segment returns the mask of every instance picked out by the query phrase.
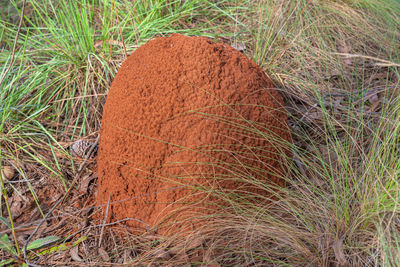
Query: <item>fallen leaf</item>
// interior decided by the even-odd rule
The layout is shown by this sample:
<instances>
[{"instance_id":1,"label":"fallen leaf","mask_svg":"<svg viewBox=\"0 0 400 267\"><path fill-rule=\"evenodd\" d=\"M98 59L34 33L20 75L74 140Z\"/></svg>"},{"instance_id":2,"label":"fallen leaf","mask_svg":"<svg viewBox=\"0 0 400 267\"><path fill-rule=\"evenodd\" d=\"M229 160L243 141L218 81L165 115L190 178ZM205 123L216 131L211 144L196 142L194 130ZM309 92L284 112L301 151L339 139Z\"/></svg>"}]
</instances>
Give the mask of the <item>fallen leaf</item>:
<instances>
[{"instance_id":1,"label":"fallen leaf","mask_svg":"<svg viewBox=\"0 0 400 267\"><path fill-rule=\"evenodd\" d=\"M382 97L379 96L379 90L371 90L366 94L367 95L363 98L366 99L371 103L370 109L373 113L375 111L381 102L382 101Z\"/></svg>"},{"instance_id":2,"label":"fallen leaf","mask_svg":"<svg viewBox=\"0 0 400 267\"><path fill-rule=\"evenodd\" d=\"M311 109L303 115L303 119L304 119L309 122L313 122L317 120L322 120L323 116L322 112L319 110L315 109Z\"/></svg>"},{"instance_id":3,"label":"fallen leaf","mask_svg":"<svg viewBox=\"0 0 400 267\"><path fill-rule=\"evenodd\" d=\"M351 46L346 43L345 41L341 40L339 40L338 43L338 49L339 53L348 54L352 51ZM343 60L344 63L348 65L352 65L353 64L353 60L349 57L344 56L346 57Z\"/></svg>"},{"instance_id":4,"label":"fallen leaf","mask_svg":"<svg viewBox=\"0 0 400 267\"><path fill-rule=\"evenodd\" d=\"M87 193L88 190L88 186L91 181L95 178L95 176L91 174L89 174L83 177L79 187L80 193L84 193L83 194Z\"/></svg>"},{"instance_id":5,"label":"fallen leaf","mask_svg":"<svg viewBox=\"0 0 400 267\"><path fill-rule=\"evenodd\" d=\"M27 239L29 236L25 234L21 233L17 236L17 239L20 244L24 244Z\"/></svg>"},{"instance_id":6,"label":"fallen leaf","mask_svg":"<svg viewBox=\"0 0 400 267\"><path fill-rule=\"evenodd\" d=\"M332 246L333 248L336 259L341 266L350 266L350 265L346 258L343 247L343 239L338 239L340 240L335 241Z\"/></svg>"},{"instance_id":7,"label":"fallen leaf","mask_svg":"<svg viewBox=\"0 0 400 267\"><path fill-rule=\"evenodd\" d=\"M104 249L103 247L99 247L98 250L98 252L104 262L109 262L110 260L110 258L108 254Z\"/></svg>"},{"instance_id":8,"label":"fallen leaf","mask_svg":"<svg viewBox=\"0 0 400 267\"><path fill-rule=\"evenodd\" d=\"M79 255L79 246L76 246L72 248L69 253L70 253L70 255L72 259L73 260L78 262L82 262L83 260Z\"/></svg>"},{"instance_id":9,"label":"fallen leaf","mask_svg":"<svg viewBox=\"0 0 400 267\"><path fill-rule=\"evenodd\" d=\"M1 176L3 181L12 180L13 176L14 178L15 172L15 168L12 166L2 166L1 172Z\"/></svg>"},{"instance_id":10,"label":"fallen leaf","mask_svg":"<svg viewBox=\"0 0 400 267\"><path fill-rule=\"evenodd\" d=\"M168 251L162 250L164 249L161 249L157 250L154 254L154 258L158 260L163 260L165 261L170 259L171 257L171 256Z\"/></svg>"},{"instance_id":11,"label":"fallen leaf","mask_svg":"<svg viewBox=\"0 0 400 267\"><path fill-rule=\"evenodd\" d=\"M371 94L368 98L368 99L370 103L374 103L379 101L379 98L377 94Z\"/></svg>"},{"instance_id":12,"label":"fallen leaf","mask_svg":"<svg viewBox=\"0 0 400 267\"><path fill-rule=\"evenodd\" d=\"M11 206L11 214L14 219L15 219L20 216L23 212L23 206L24 203L21 198L16 197L12 196L14 197L10 198Z\"/></svg>"},{"instance_id":13,"label":"fallen leaf","mask_svg":"<svg viewBox=\"0 0 400 267\"><path fill-rule=\"evenodd\" d=\"M363 98L365 102L365 100L367 100L372 104L378 101L379 101L379 94L378 96L379 90L370 89L365 95Z\"/></svg>"},{"instance_id":14,"label":"fallen leaf","mask_svg":"<svg viewBox=\"0 0 400 267\"><path fill-rule=\"evenodd\" d=\"M88 140L78 139L72 144L70 149L71 151L71 155L83 158L85 157L90 148L93 144L95 142L86 141Z\"/></svg>"}]
</instances>

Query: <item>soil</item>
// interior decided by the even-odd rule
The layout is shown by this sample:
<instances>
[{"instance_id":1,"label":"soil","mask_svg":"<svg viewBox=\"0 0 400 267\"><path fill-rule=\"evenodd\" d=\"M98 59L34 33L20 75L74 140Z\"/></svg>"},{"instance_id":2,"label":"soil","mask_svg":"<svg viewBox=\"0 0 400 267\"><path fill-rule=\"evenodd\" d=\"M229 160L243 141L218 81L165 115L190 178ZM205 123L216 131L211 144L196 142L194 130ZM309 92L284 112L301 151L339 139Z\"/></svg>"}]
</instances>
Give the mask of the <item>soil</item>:
<instances>
[{"instance_id":1,"label":"soil","mask_svg":"<svg viewBox=\"0 0 400 267\"><path fill-rule=\"evenodd\" d=\"M287 125L287 117L282 107L282 99L265 74L256 64L227 44L215 43L204 37L191 37L175 34L170 37L157 38L140 47L128 57L115 77L108 95L102 119L98 157L98 183L97 204L102 205L108 216L108 222L131 218L124 222L133 229L158 229L159 233L166 234L196 226L201 215L211 214L228 203L216 194L223 191L249 198L254 194L268 195L259 185L260 180L283 185L283 180L277 177L282 173L283 154L288 153L275 139L290 141L291 137Z\"/></svg>"}]
</instances>

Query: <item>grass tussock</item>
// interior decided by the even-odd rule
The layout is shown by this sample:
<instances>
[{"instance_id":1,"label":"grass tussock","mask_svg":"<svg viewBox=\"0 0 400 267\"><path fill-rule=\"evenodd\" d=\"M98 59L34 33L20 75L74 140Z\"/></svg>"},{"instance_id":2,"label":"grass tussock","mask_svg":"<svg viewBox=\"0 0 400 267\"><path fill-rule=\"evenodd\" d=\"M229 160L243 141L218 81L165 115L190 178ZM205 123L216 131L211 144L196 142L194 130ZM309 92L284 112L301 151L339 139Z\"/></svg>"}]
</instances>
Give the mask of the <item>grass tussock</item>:
<instances>
[{"instance_id":1,"label":"grass tussock","mask_svg":"<svg viewBox=\"0 0 400 267\"><path fill-rule=\"evenodd\" d=\"M400 6L397 0L359 1L290 1L270 0L248 1L213 1L201 0L179 1L119 1L107 0L59 1L13 0L0 3L0 160L2 196L0 200L0 263L73 264L109 265L117 263L134 265L153 264L191 265L324 266L335 264L343 266L395 266L400 255L400 193L399 186L400 166L400 115L399 86ZM84 159L71 155L70 146L78 137L93 142L98 134L103 106L110 83L123 60L139 46L155 36L166 35L175 32L191 35L205 35L230 44L243 51L266 71L285 98L293 140L290 146L293 157L287 158L288 173L284 175L287 185L267 205L251 204L235 197L234 192L220 192L220 196L229 202L218 214L204 218L208 224L183 236L177 235L166 239L156 236L136 236L127 234L120 222L113 223L121 228L112 228L92 216L99 208L92 205L95 188L95 158ZM259 131L250 127L247 131L265 138ZM273 192L269 185L256 185Z\"/></svg>"}]
</instances>

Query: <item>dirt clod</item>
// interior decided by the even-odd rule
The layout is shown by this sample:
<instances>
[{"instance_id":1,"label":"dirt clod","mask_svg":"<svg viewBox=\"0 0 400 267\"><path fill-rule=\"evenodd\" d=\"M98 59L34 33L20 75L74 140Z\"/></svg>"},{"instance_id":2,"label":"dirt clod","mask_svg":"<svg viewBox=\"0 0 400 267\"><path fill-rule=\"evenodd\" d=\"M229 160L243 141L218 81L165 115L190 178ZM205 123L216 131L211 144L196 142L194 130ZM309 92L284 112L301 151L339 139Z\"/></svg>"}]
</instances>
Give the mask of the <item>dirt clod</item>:
<instances>
[{"instance_id":1,"label":"dirt clod","mask_svg":"<svg viewBox=\"0 0 400 267\"><path fill-rule=\"evenodd\" d=\"M225 44L215 43L205 37L191 37L175 34L170 37L157 38L140 47L126 59L113 82L104 108L98 155L98 184L97 203L105 208L110 195L111 202L108 220L132 219L126 223L135 228L155 227L162 222L169 222L158 233L165 233L195 226L200 214L212 214L222 202L219 192L236 193L244 197L250 197L252 193L265 194L258 186L260 180L283 184L278 177L281 173L283 154L287 153L275 139L290 141L286 115L282 108L282 99L265 74L257 65L235 49ZM186 220L181 225L176 222Z\"/></svg>"}]
</instances>

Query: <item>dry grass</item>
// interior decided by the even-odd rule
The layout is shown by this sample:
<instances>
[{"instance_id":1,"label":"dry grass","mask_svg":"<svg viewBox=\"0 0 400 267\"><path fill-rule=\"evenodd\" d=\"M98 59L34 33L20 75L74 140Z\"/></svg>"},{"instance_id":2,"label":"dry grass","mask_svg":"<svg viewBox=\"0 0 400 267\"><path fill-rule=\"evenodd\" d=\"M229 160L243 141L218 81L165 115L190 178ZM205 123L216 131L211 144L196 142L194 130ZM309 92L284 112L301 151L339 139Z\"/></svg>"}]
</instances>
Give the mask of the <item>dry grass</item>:
<instances>
[{"instance_id":1,"label":"dry grass","mask_svg":"<svg viewBox=\"0 0 400 267\"><path fill-rule=\"evenodd\" d=\"M61 237L63 241L28 253L28 257L14 256L4 248L0 249L0 258L22 264L25 260L35 264L104 266L113 265L185 266L192 265L225 266L239 265L272 266L395 266L400 253L400 202L398 178L400 174L400 118L399 87L400 7L396 1L295 1L261 0L257 1L185 1L197 4L192 8L178 4L175 12L162 5L165 1L152 1L157 8L144 1L131 2L125 6L111 1L102 1L66 7L61 5L50 8L50 2L28 1L13 63L8 66L18 23L15 8L2 9L0 49L9 53L1 53L2 73L11 66L0 87L1 136L0 167L11 165L15 172L2 183L1 215L8 223L13 217L14 227L0 225L0 237L5 234L22 248L30 236L34 240L51 235ZM209 35L240 48L266 71L285 98L294 140L292 159L287 159L290 169L286 177L288 185L268 206L246 204L234 200L218 214L206 218L205 226L192 232L167 238L129 233L121 221L105 226L101 207L94 206L96 171L95 154L78 170L83 158L70 156L70 147L76 139L96 140L107 89L124 57L153 36L172 32ZM154 20L146 21L146 15L152 7ZM93 28L79 28L87 19ZM45 17L57 14L54 10L60 10L55 21ZM50 214L50 210L61 199L60 205ZM92 14L92 20L86 18L83 11ZM8 213L5 202L11 206ZM79 5L81 12L74 11Z\"/></svg>"},{"instance_id":2,"label":"dry grass","mask_svg":"<svg viewBox=\"0 0 400 267\"><path fill-rule=\"evenodd\" d=\"M230 43L245 43L248 53L269 73L276 83L276 87L285 95L294 139L294 158L287 179L289 185L270 206L244 206L240 202L234 203L219 215L207 219L206 226L184 237L180 236L168 240L138 258L134 263L152 262L183 264L182 258L193 259L200 265L214 264L218 266L246 265L329 266L336 264L343 266L395 265L399 254L399 206L400 200L398 178L399 139L398 135L399 103L397 97L399 93L398 49L399 31L385 30L390 20L399 16L395 13L382 13L368 6L350 5L342 2L282 1L259 1L252 16L243 16L233 29L237 39ZM168 254L167 260L157 258L161 251ZM255 32L242 30L247 27Z\"/></svg>"}]
</instances>

